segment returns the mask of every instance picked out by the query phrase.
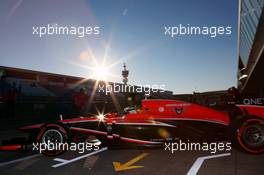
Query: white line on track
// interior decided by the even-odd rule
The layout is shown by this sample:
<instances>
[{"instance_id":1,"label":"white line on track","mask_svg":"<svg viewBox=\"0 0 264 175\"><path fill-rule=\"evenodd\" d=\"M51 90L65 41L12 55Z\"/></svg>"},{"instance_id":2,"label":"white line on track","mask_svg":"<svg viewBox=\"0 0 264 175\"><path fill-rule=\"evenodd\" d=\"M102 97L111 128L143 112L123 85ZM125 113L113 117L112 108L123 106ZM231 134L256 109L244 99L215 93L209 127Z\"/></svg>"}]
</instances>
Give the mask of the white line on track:
<instances>
[{"instance_id":1,"label":"white line on track","mask_svg":"<svg viewBox=\"0 0 264 175\"><path fill-rule=\"evenodd\" d=\"M3 166L15 163L30 159L41 156L41 154L36 154L32 155L20 158L14 160L1 163L0 162L0 167Z\"/></svg>"},{"instance_id":2,"label":"white line on track","mask_svg":"<svg viewBox=\"0 0 264 175\"><path fill-rule=\"evenodd\" d=\"M91 156L96 154L107 150L107 147L105 147L101 149L87 154L74 158L70 160L60 159L61 158L57 158L53 159L56 161L62 162L51 166L54 168L55 168L71 163L87 157Z\"/></svg>"},{"instance_id":3,"label":"white line on track","mask_svg":"<svg viewBox=\"0 0 264 175\"><path fill-rule=\"evenodd\" d=\"M59 158L55 158L54 160L60 162L66 162L67 160Z\"/></svg>"},{"instance_id":4,"label":"white line on track","mask_svg":"<svg viewBox=\"0 0 264 175\"><path fill-rule=\"evenodd\" d=\"M202 165L204 161L204 160L216 158L220 157L229 156L232 154L230 153L226 153L222 154L214 155L210 156L206 156L197 158L195 162L191 168L188 172L187 175L196 175Z\"/></svg>"}]
</instances>

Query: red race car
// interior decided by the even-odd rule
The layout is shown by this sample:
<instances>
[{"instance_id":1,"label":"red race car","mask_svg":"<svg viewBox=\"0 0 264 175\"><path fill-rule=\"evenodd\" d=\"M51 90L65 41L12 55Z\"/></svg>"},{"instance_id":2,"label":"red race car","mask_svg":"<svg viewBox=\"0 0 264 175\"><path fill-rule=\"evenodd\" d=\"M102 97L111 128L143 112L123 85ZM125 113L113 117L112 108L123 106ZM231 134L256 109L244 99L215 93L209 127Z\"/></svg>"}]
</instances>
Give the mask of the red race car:
<instances>
[{"instance_id":1,"label":"red race car","mask_svg":"<svg viewBox=\"0 0 264 175\"><path fill-rule=\"evenodd\" d=\"M254 154L259 154L264 152L264 107L258 106L235 105L227 112L222 112L203 106L186 102L171 100L158 100L142 100L140 109L125 108L123 114L113 113L91 117L67 119L51 123L39 124L20 128L21 131L27 132L38 142L45 142L49 141L58 143L75 141L79 138L87 137L91 135L95 136L104 144L110 145L151 146L163 146L164 142L173 141L179 139L203 142L206 141L215 141L232 140L234 144L244 151ZM62 152L62 150L44 151L43 153L47 155L56 155Z\"/></svg>"}]
</instances>

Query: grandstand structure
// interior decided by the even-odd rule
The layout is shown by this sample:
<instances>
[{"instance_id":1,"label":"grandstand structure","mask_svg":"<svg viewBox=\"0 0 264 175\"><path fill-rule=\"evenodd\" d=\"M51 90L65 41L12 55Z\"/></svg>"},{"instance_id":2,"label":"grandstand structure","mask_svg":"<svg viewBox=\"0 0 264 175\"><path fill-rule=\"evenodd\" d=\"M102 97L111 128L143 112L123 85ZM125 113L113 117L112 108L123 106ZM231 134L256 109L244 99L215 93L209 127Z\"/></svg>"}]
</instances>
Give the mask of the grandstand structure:
<instances>
[{"instance_id":1,"label":"grandstand structure","mask_svg":"<svg viewBox=\"0 0 264 175\"><path fill-rule=\"evenodd\" d=\"M113 97L109 94L102 93L98 91L98 84L104 84L105 82L88 79L80 77L43 72L17 68L0 66L0 75L1 79L0 86L0 109L1 113L0 120L6 118L12 118L25 121L26 120L39 120L44 121L49 120L57 120L61 114L66 118L76 117L76 115L96 114L97 110L108 112L112 112L116 110L116 104L113 103ZM140 99L146 98L143 93L121 93L115 92L114 95L121 109L129 105L128 97L140 96ZM163 92L153 93L148 98L170 99L174 98L172 91L167 91ZM85 108L80 111L76 108L76 104L85 104ZM13 99L8 99L11 90L13 90ZM75 98L77 96L86 101L85 103ZM13 110L11 116L9 116L10 110ZM113 85L113 82L108 82L108 84ZM10 104L6 101L11 101Z\"/></svg>"}]
</instances>

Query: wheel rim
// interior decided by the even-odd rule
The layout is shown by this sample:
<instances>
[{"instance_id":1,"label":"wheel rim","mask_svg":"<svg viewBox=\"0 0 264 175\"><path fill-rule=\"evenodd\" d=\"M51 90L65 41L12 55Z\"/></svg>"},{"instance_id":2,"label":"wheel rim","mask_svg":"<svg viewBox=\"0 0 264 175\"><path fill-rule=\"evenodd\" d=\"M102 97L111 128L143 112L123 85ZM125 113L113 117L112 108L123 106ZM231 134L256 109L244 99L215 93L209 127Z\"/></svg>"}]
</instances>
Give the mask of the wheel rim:
<instances>
[{"instance_id":1,"label":"wheel rim","mask_svg":"<svg viewBox=\"0 0 264 175\"><path fill-rule=\"evenodd\" d=\"M63 137L60 131L59 131L55 129L52 129L48 130L43 134L42 139L42 143L43 143L47 144L49 140L50 143L62 143L63 141Z\"/></svg>"},{"instance_id":2,"label":"wheel rim","mask_svg":"<svg viewBox=\"0 0 264 175\"><path fill-rule=\"evenodd\" d=\"M251 147L262 147L264 144L264 127L258 123L253 123L255 124L251 124L246 127L243 133L243 139L247 145L249 145Z\"/></svg>"}]
</instances>

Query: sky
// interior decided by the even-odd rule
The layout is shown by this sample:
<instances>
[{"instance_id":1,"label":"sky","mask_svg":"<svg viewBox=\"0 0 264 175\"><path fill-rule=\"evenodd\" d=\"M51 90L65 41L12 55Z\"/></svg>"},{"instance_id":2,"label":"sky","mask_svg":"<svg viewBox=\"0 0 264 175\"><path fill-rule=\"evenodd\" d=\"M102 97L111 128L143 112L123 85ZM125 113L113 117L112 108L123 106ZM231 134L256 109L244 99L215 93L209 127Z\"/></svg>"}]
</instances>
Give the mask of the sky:
<instances>
[{"instance_id":1,"label":"sky","mask_svg":"<svg viewBox=\"0 0 264 175\"><path fill-rule=\"evenodd\" d=\"M129 71L129 84L138 85L165 85L166 90L171 90L176 94L220 90L226 89L232 86L236 86L237 62L237 24L238 4L236 0L224 0L218 1L204 0L98 0L45 0L0 0L0 65L54 73L91 78L95 66L94 59L100 65L105 59L105 65L110 73L106 80L117 82L122 82L121 71L125 62ZM164 34L164 26L178 26L178 24L196 26L232 26L232 35L223 35L214 38L201 35L185 35L172 38ZM56 24L60 26L100 26L100 35L89 35L82 38L74 35L48 35L41 37L33 34L33 27L40 26L46 26L50 24Z\"/></svg>"}]
</instances>

